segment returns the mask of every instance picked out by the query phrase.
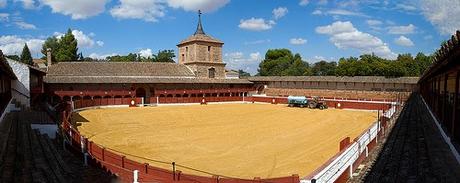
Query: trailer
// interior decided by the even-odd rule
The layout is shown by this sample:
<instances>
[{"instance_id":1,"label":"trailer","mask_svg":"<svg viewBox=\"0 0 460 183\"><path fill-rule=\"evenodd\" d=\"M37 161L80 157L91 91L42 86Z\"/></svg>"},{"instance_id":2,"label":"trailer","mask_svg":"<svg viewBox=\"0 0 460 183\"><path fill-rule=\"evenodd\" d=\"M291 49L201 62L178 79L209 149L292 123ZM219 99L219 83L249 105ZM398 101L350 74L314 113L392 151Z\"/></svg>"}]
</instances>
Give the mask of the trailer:
<instances>
[{"instance_id":1,"label":"trailer","mask_svg":"<svg viewBox=\"0 0 460 183\"><path fill-rule=\"evenodd\" d=\"M288 106L291 107L297 106L302 108L308 105L308 101L306 97L304 96L288 96Z\"/></svg>"}]
</instances>

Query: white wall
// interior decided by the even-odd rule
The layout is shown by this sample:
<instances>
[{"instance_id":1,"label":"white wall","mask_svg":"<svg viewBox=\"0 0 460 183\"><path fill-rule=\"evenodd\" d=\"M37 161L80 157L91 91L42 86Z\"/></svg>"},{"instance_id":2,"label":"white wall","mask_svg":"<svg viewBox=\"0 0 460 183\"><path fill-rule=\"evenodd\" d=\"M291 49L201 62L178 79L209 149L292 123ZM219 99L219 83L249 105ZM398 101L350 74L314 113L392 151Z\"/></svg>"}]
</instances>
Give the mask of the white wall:
<instances>
[{"instance_id":1,"label":"white wall","mask_svg":"<svg viewBox=\"0 0 460 183\"><path fill-rule=\"evenodd\" d=\"M12 98L17 100L19 102L27 107L31 106L30 105L30 68L25 64L14 60L8 59L7 58L8 63L12 69L18 79L17 80L13 80L11 84L12 90Z\"/></svg>"}]
</instances>

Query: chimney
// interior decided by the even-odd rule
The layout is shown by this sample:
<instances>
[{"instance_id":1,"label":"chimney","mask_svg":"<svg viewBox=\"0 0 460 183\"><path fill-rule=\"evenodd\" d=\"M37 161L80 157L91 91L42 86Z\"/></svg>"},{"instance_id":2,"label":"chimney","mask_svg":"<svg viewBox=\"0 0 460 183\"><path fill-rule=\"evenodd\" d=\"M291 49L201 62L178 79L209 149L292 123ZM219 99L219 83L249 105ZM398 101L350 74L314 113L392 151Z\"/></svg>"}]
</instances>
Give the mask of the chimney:
<instances>
[{"instance_id":1,"label":"chimney","mask_svg":"<svg viewBox=\"0 0 460 183\"><path fill-rule=\"evenodd\" d=\"M52 65L51 49L52 48L48 48L46 49L47 53L46 51L47 61L47 65L48 67Z\"/></svg>"}]
</instances>

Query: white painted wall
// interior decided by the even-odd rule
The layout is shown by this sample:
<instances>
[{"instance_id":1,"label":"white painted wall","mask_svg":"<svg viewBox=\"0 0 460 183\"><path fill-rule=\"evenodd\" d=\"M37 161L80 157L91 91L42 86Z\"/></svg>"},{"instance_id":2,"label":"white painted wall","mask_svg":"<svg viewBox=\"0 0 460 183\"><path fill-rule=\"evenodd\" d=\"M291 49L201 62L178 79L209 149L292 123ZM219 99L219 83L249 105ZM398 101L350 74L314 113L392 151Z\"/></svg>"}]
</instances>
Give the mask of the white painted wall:
<instances>
[{"instance_id":1,"label":"white painted wall","mask_svg":"<svg viewBox=\"0 0 460 183\"><path fill-rule=\"evenodd\" d=\"M17 100L19 102L27 107L30 107L30 69L27 64L22 63L11 59L7 59L8 63L12 69L14 73L18 79L17 80L13 80L11 84L12 90L12 98Z\"/></svg>"}]
</instances>

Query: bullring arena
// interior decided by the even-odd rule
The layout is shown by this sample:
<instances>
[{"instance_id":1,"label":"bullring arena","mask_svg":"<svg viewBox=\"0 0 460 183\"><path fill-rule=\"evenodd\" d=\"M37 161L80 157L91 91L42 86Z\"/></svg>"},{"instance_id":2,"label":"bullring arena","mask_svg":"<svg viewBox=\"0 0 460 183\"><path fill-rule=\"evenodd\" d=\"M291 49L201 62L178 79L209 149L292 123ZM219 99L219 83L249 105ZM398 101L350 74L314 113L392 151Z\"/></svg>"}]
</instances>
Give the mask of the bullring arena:
<instances>
[{"instance_id":1,"label":"bullring arena","mask_svg":"<svg viewBox=\"0 0 460 183\"><path fill-rule=\"evenodd\" d=\"M377 119L377 111L328 109L324 110L300 108L292 108L284 105L232 103L230 104L190 105L181 105L135 108L112 108L84 110L74 114L72 118L81 134L85 136L90 140L109 149L122 153L129 158L163 168L169 169L171 164L160 163L148 160L152 159L167 162L174 162L185 166L219 175L251 179L255 177L270 178L289 176L293 174L307 175L324 163L339 150L339 142L346 137L356 138ZM188 169L181 169L185 173L203 175L202 173Z\"/></svg>"}]
</instances>

